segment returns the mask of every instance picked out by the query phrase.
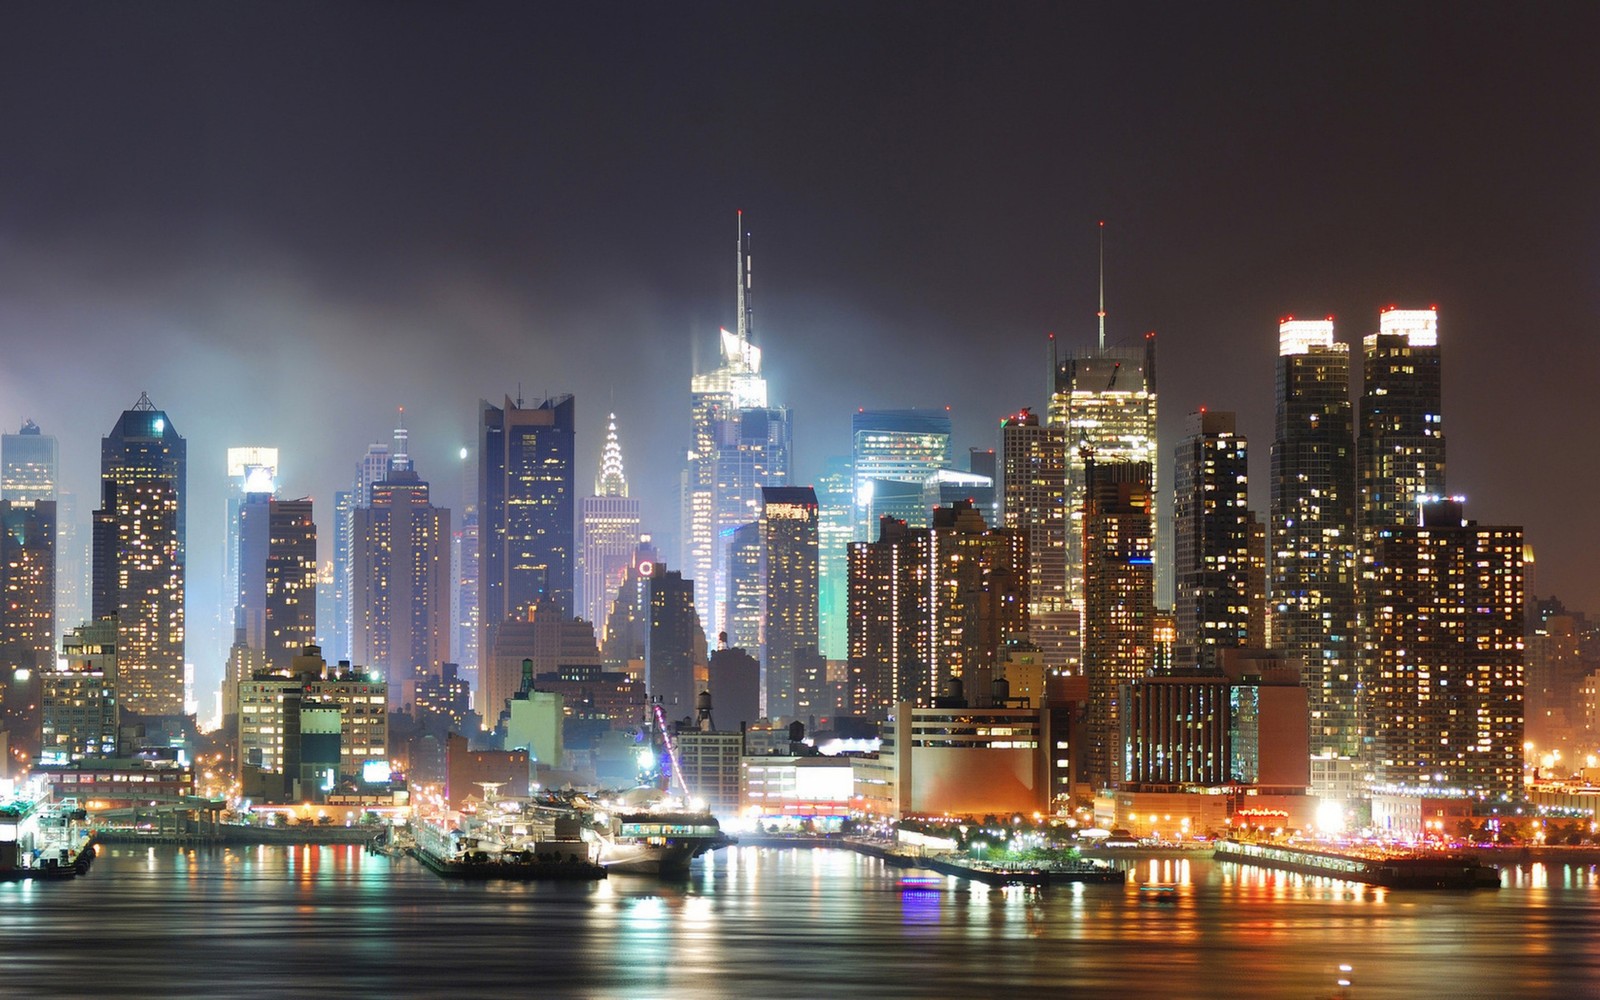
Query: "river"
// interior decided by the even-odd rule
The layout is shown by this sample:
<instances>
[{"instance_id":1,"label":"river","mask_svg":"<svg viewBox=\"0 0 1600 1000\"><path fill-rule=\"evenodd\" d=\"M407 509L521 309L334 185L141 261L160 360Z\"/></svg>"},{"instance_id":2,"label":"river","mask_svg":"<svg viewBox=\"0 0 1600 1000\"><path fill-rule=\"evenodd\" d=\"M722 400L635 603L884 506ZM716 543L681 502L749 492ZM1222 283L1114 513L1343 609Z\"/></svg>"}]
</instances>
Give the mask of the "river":
<instances>
[{"instance_id":1,"label":"river","mask_svg":"<svg viewBox=\"0 0 1600 1000\"><path fill-rule=\"evenodd\" d=\"M466 884L442 881L412 861L365 854L359 847L178 848L105 846L88 876L64 883L0 883L0 993L6 996L717 997L985 997L994 996L1527 998L1600 996L1600 872L1590 867L1527 865L1509 870L1499 892L1400 892L1215 863L1205 858L1140 860L1129 885L994 889L895 869L847 851L737 848L700 860L685 882L619 875L598 883ZM1171 897L1139 892L1137 881L1178 884Z\"/></svg>"}]
</instances>

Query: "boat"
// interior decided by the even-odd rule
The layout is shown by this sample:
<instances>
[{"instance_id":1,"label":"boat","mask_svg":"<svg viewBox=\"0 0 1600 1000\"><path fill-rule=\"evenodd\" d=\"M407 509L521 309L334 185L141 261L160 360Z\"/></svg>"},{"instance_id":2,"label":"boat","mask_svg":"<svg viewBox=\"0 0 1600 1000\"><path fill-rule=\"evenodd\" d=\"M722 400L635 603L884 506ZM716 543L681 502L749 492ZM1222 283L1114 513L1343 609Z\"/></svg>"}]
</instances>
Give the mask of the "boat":
<instances>
[{"instance_id":1,"label":"boat","mask_svg":"<svg viewBox=\"0 0 1600 1000\"><path fill-rule=\"evenodd\" d=\"M1214 859L1307 875L1328 877L1389 888L1410 889L1465 889L1502 887L1500 869L1459 854L1426 851L1404 852L1376 849L1339 851L1278 844L1263 844L1224 840L1216 843Z\"/></svg>"},{"instance_id":2,"label":"boat","mask_svg":"<svg viewBox=\"0 0 1600 1000\"><path fill-rule=\"evenodd\" d=\"M86 816L74 798L55 799L50 785L39 778L20 784L10 781L0 783L0 881L71 879L86 873L96 858L94 832L85 825Z\"/></svg>"},{"instance_id":3,"label":"boat","mask_svg":"<svg viewBox=\"0 0 1600 1000\"><path fill-rule=\"evenodd\" d=\"M581 840L538 840L534 838L502 839L492 827L470 821L448 828L433 821L418 821L413 824L414 842L410 853L436 875L447 878L499 878L516 882L533 882L537 880L560 880L570 882L606 878L606 869L590 858L589 846Z\"/></svg>"},{"instance_id":4,"label":"boat","mask_svg":"<svg viewBox=\"0 0 1600 1000\"><path fill-rule=\"evenodd\" d=\"M596 861L610 871L673 876L686 874L693 859L713 850L728 846L735 841L721 831L719 821L708 812L652 811L619 813L594 812L592 821L584 827L584 837L596 846Z\"/></svg>"}]
</instances>

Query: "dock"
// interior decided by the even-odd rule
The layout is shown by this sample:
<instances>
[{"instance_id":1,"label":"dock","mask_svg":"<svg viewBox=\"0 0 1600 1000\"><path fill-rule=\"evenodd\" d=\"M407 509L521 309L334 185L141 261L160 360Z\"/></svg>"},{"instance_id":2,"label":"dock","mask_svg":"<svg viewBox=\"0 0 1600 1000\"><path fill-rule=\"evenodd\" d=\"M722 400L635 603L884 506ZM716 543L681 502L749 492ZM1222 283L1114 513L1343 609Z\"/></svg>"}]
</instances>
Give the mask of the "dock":
<instances>
[{"instance_id":1,"label":"dock","mask_svg":"<svg viewBox=\"0 0 1600 1000\"><path fill-rule=\"evenodd\" d=\"M1497 888L1501 886L1500 869L1459 854L1321 850L1285 845L1249 843L1224 839L1216 844L1213 857L1217 860L1306 875L1326 877L1389 888L1408 889L1456 889Z\"/></svg>"}]
</instances>

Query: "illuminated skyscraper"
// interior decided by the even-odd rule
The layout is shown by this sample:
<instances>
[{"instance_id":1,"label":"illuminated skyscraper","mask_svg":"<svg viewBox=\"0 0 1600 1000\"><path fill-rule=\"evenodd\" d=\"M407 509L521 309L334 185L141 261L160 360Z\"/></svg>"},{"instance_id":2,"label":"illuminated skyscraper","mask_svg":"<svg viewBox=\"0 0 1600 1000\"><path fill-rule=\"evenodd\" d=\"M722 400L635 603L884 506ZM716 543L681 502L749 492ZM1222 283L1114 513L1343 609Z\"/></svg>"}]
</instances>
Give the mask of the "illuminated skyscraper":
<instances>
[{"instance_id":1,"label":"illuminated skyscraper","mask_svg":"<svg viewBox=\"0 0 1600 1000\"><path fill-rule=\"evenodd\" d=\"M1056 358L1055 340L1050 340L1053 384L1047 424L1063 435L1066 458L1067 539L1081 539L1087 500L1087 469L1084 454L1092 452L1096 461L1104 464L1124 462L1145 463L1154 471L1158 460L1156 435L1157 405L1154 333L1147 334L1142 348L1112 348L1105 345L1103 299L1098 347L1081 350L1064 360ZM1066 559L1067 602L1082 617L1085 607L1085 573L1081 546L1069 542ZM1077 663L1077 651L1068 651L1069 662ZM1153 493L1159 485L1153 477L1148 485ZM1152 559L1160 547L1158 530Z\"/></svg>"},{"instance_id":2,"label":"illuminated skyscraper","mask_svg":"<svg viewBox=\"0 0 1600 1000\"><path fill-rule=\"evenodd\" d=\"M54 503L55 561L53 604L56 610L55 634L62 635L89 615L86 560L76 517L75 495L59 489L58 446L55 437L44 435L32 420L26 420L17 434L6 434L0 441L0 497L17 504L26 502L49 501Z\"/></svg>"},{"instance_id":3,"label":"illuminated skyscraper","mask_svg":"<svg viewBox=\"0 0 1600 1000\"><path fill-rule=\"evenodd\" d=\"M810 487L776 487L763 489L763 508L758 524L760 535L764 636L762 659L765 673L766 715L773 719L798 717L802 691L812 696L818 681L803 675L814 666L818 651L818 589L819 509L815 491Z\"/></svg>"},{"instance_id":4,"label":"illuminated skyscraper","mask_svg":"<svg viewBox=\"0 0 1600 1000\"><path fill-rule=\"evenodd\" d=\"M951 419L948 410L860 410L852 416L852 467L855 508L855 541L871 541L883 516L905 520L910 527L927 527L931 508L924 505L924 490L929 480L950 464Z\"/></svg>"},{"instance_id":5,"label":"illuminated skyscraper","mask_svg":"<svg viewBox=\"0 0 1600 1000\"><path fill-rule=\"evenodd\" d=\"M693 376L691 383L692 442L681 486L681 563L700 584L702 625L710 635L724 628L722 606L727 590L727 545L736 529L759 518L761 488L787 485L790 476L792 443L788 408L768 406L767 383L761 372L762 351L754 345L749 240L740 212L738 219L737 266L737 332L720 331L720 367Z\"/></svg>"},{"instance_id":6,"label":"illuminated skyscraper","mask_svg":"<svg viewBox=\"0 0 1600 1000\"><path fill-rule=\"evenodd\" d=\"M1420 498L1442 496L1445 491L1445 442L1442 424L1442 382L1436 310L1389 310L1380 313L1380 332L1365 337L1357 455L1359 498L1358 518L1364 539L1388 528L1415 525Z\"/></svg>"},{"instance_id":7,"label":"illuminated skyscraper","mask_svg":"<svg viewBox=\"0 0 1600 1000\"><path fill-rule=\"evenodd\" d=\"M1203 410L1190 415L1187 434L1176 450L1175 489L1176 665L1181 668L1198 665L1211 670L1219 666L1218 650L1249 645L1253 612L1251 542L1254 517L1248 508L1247 440L1236 432L1235 413Z\"/></svg>"},{"instance_id":8,"label":"illuminated skyscraper","mask_svg":"<svg viewBox=\"0 0 1600 1000\"><path fill-rule=\"evenodd\" d=\"M848 655L848 630L846 618L848 602L848 545L854 535L854 505L851 466L848 457L832 457L825 462L823 474L818 477L815 488L819 504L818 525L819 547L819 644L826 659L843 661Z\"/></svg>"},{"instance_id":9,"label":"illuminated skyscraper","mask_svg":"<svg viewBox=\"0 0 1600 1000\"><path fill-rule=\"evenodd\" d=\"M1303 678L1311 715L1312 783L1316 794L1342 795L1349 780L1340 776L1360 753L1355 654L1357 553L1354 449L1348 345L1335 342L1333 321L1287 321L1280 323L1276 391L1276 430L1272 453L1270 534L1274 647L1304 662Z\"/></svg>"},{"instance_id":10,"label":"illuminated skyscraper","mask_svg":"<svg viewBox=\"0 0 1600 1000\"><path fill-rule=\"evenodd\" d=\"M263 568L265 611L265 647L269 661L275 667L288 668L294 658L303 654L305 648L316 644L316 625L317 532L314 520L312 499L272 500L269 506L269 537L266 562Z\"/></svg>"},{"instance_id":11,"label":"illuminated skyscraper","mask_svg":"<svg viewBox=\"0 0 1600 1000\"><path fill-rule=\"evenodd\" d=\"M1523 531L1520 527L1479 525L1464 519L1459 500L1424 504L1419 525L1391 528L1376 540L1372 612L1374 666L1364 697L1372 738L1373 780L1380 786L1449 790L1491 795L1505 802L1522 797L1523 778L1525 589L1523 571Z\"/></svg>"},{"instance_id":12,"label":"illuminated skyscraper","mask_svg":"<svg viewBox=\"0 0 1600 1000\"><path fill-rule=\"evenodd\" d=\"M563 619L573 615L575 401L572 395L562 395L528 409L507 397L502 407L480 402L479 503L479 574L480 658L494 646L494 632L503 622L528 620L528 612L541 605Z\"/></svg>"},{"instance_id":13,"label":"illuminated skyscraper","mask_svg":"<svg viewBox=\"0 0 1600 1000\"><path fill-rule=\"evenodd\" d=\"M354 510L370 506L372 486L387 476L389 460L389 446L382 443L372 443L356 467L352 490L335 492L334 513L334 578L335 608L334 643L331 656L335 661L351 659L355 618L352 596L352 583L354 572Z\"/></svg>"},{"instance_id":14,"label":"illuminated skyscraper","mask_svg":"<svg viewBox=\"0 0 1600 1000\"><path fill-rule=\"evenodd\" d=\"M354 511L352 598L355 616L352 640L355 661L381 672L396 706L405 696L404 683L435 675L450 656L450 511L430 503L429 484L418 477L406 452L403 435L397 431L395 452L385 479L372 485L370 506Z\"/></svg>"},{"instance_id":15,"label":"illuminated skyscraper","mask_svg":"<svg viewBox=\"0 0 1600 1000\"><path fill-rule=\"evenodd\" d=\"M614 413L608 418L608 430L593 495L582 499L579 531L579 564L581 603L579 614L594 625L597 633L603 633L605 621L633 557L641 526L639 500L629 497Z\"/></svg>"},{"instance_id":16,"label":"illuminated skyscraper","mask_svg":"<svg viewBox=\"0 0 1600 1000\"><path fill-rule=\"evenodd\" d=\"M54 666L56 551L56 502L48 500L0 499L0 689L3 693L3 727L12 734L11 744L34 754L38 735L41 674Z\"/></svg>"},{"instance_id":17,"label":"illuminated skyscraper","mask_svg":"<svg viewBox=\"0 0 1600 1000\"><path fill-rule=\"evenodd\" d=\"M1007 528L1027 534L1029 561L1029 637L1048 670L1064 670L1075 657L1079 644L1079 617L1067 599L1067 564L1069 543L1067 510L1065 498L1066 453L1064 432L1059 427L1042 425L1037 415L1026 408L1002 421L999 463L1002 524Z\"/></svg>"},{"instance_id":18,"label":"illuminated skyscraper","mask_svg":"<svg viewBox=\"0 0 1600 1000\"><path fill-rule=\"evenodd\" d=\"M38 425L31 420L26 420L17 434L5 434L0 442L0 496L13 501L57 500L58 472L58 447L55 437L43 435Z\"/></svg>"},{"instance_id":19,"label":"illuminated skyscraper","mask_svg":"<svg viewBox=\"0 0 1600 1000\"><path fill-rule=\"evenodd\" d=\"M258 494L270 498L277 495L278 449L265 447L237 447L227 449L227 485L222 600L219 604L219 625L228 626L221 630L220 635L232 635L232 602L240 593L239 571L241 510L250 494Z\"/></svg>"},{"instance_id":20,"label":"illuminated skyscraper","mask_svg":"<svg viewBox=\"0 0 1600 1000\"><path fill-rule=\"evenodd\" d=\"M454 630L452 652L462 680L474 687L479 681L479 654L480 620L477 601L479 589L479 525L476 505L468 505L462 515L460 526L454 533L452 548L452 572L455 585L453 614Z\"/></svg>"},{"instance_id":21,"label":"illuminated skyscraper","mask_svg":"<svg viewBox=\"0 0 1600 1000\"><path fill-rule=\"evenodd\" d=\"M175 715L183 713L185 626L185 521L186 445L163 411L157 410L143 392L133 408L124 412L102 444L102 507L94 512L93 618L117 617L117 653L121 704L132 712L148 715Z\"/></svg>"},{"instance_id":22,"label":"illuminated skyscraper","mask_svg":"<svg viewBox=\"0 0 1600 1000\"><path fill-rule=\"evenodd\" d=\"M1095 454L1083 455L1086 500L1083 521L1083 553L1085 609L1083 639L1083 672L1088 682L1088 739L1083 776L1097 788L1120 779L1123 716L1122 689L1148 674L1156 660L1156 616L1154 605L1152 470L1147 462L1100 462Z\"/></svg>"},{"instance_id":23,"label":"illuminated skyscraper","mask_svg":"<svg viewBox=\"0 0 1600 1000\"><path fill-rule=\"evenodd\" d=\"M649 698L660 703L669 723L694 716L697 688L693 675L698 620L694 601L695 583L655 563L638 582L648 615L644 636L645 687Z\"/></svg>"}]
</instances>

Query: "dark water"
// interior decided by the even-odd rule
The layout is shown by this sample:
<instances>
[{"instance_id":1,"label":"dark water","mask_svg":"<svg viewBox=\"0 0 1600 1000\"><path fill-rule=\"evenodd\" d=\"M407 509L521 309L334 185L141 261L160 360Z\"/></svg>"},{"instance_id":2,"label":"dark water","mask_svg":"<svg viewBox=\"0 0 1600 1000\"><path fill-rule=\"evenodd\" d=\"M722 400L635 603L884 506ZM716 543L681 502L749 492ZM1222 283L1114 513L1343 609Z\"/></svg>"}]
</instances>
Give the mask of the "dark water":
<instances>
[{"instance_id":1,"label":"dark water","mask_svg":"<svg viewBox=\"0 0 1600 1000\"><path fill-rule=\"evenodd\" d=\"M1174 900L1153 901L1134 886L996 890L943 879L930 886L850 852L742 848L700 861L686 883L623 876L592 884L460 884L444 882L408 860L368 856L357 847L153 849L105 846L90 876L62 884L0 883L0 996L204 996L959 997L1018 996L1149 997L1379 997L1524 998L1600 996L1600 875L1594 869L1532 866L1511 871L1501 891L1451 894L1394 892L1193 860L1140 862L1137 879L1181 884ZM1353 966L1349 990L1336 986L1340 963Z\"/></svg>"}]
</instances>

